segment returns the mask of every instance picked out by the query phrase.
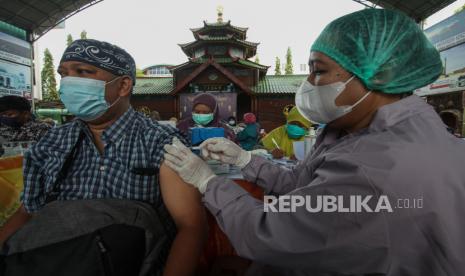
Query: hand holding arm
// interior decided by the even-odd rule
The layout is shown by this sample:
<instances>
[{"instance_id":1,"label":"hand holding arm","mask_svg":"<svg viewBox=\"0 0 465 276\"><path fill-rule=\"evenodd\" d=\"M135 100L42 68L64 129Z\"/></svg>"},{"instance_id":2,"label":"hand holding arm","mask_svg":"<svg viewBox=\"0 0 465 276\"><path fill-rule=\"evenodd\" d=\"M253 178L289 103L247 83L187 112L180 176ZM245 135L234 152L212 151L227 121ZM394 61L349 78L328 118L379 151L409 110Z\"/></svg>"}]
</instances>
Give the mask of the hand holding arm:
<instances>
[{"instance_id":1,"label":"hand holding arm","mask_svg":"<svg viewBox=\"0 0 465 276\"><path fill-rule=\"evenodd\" d=\"M166 165L176 172L185 182L194 186L203 194L207 187L207 183L216 176L206 163L200 158L193 153L183 144L175 137L172 145L164 145L165 153L165 161Z\"/></svg>"},{"instance_id":2,"label":"hand holding arm","mask_svg":"<svg viewBox=\"0 0 465 276\"><path fill-rule=\"evenodd\" d=\"M271 191L278 194L282 194L294 189L297 182L297 178L302 166L298 166L291 170L279 166L256 156L252 157L252 154L248 151L244 150L234 143L224 138L212 138L203 142L200 146L203 156L209 158L221 161L221 162L235 165L241 168L245 179L258 185L264 188L267 193Z\"/></svg>"}]
</instances>

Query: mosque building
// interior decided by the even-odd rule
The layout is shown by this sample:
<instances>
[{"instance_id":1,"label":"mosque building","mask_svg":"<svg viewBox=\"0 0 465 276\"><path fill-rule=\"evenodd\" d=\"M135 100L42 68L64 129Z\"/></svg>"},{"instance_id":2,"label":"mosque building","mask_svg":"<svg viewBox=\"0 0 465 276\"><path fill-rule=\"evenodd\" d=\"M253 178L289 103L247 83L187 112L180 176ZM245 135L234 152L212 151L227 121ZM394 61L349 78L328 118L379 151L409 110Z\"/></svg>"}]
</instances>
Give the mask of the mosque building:
<instances>
[{"instance_id":1,"label":"mosque building","mask_svg":"<svg viewBox=\"0 0 465 276\"><path fill-rule=\"evenodd\" d=\"M192 108L192 99L200 93L211 93L217 99L221 120L233 116L241 120L244 113L251 112L255 113L262 127L268 131L284 123L283 108L288 105L294 103L294 94L307 75L266 75L269 67L249 60L256 55L259 43L247 41L247 28L234 26L230 21L223 21L222 10L218 10L218 22L210 23L204 21L202 27L191 29L194 39L191 43L178 44L188 60L184 63L172 66L162 64L148 67L144 69L145 77L138 77L132 98L132 105L138 108L145 107L158 111L164 120L174 117L182 119L190 115Z\"/></svg>"}]
</instances>

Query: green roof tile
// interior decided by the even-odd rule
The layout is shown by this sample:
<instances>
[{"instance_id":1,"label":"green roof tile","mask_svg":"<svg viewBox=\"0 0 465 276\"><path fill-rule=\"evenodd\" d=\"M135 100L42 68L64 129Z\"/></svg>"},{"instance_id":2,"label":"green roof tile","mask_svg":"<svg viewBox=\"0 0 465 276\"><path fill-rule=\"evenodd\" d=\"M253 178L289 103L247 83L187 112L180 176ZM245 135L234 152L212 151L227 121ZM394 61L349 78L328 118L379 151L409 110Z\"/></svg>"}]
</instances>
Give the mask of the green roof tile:
<instances>
[{"instance_id":1,"label":"green roof tile","mask_svg":"<svg viewBox=\"0 0 465 276\"><path fill-rule=\"evenodd\" d=\"M292 94L296 93L301 84L309 75L269 75L260 80L258 85L251 88L257 95L274 94ZM136 85L133 94L136 95L168 95L173 89L173 78L169 77L163 78L146 78L137 78Z\"/></svg>"},{"instance_id":2,"label":"green roof tile","mask_svg":"<svg viewBox=\"0 0 465 276\"><path fill-rule=\"evenodd\" d=\"M183 49L189 48L191 47L201 43L205 41L219 41L232 42L237 43L244 46L255 47L256 47L261 43L252 42L244 40L242 40L232 36L202 36L198 38L200 39L190 42L181 44L177 44Z\"/></svg>"},{"instance_id":3,"label":"green roof tile","mask_svg":"<svg viewBox=\"0 0 465 276\"><path fill-rule=\"evenodd\" d=\"M198 41L191 41L193 42L183 43L177 44L182 48L187 47L197 42Z\"/></svg>"},{"instance_id":4,"label":"green roof tile","mask_svg":"<svg viewBox=\"0 0 465 276\"><path fill-rule=\"evenodd\" d=\"M147 77L142 78L137 78L136 84L134 88L133 94L136 95L161 94L169 94L173 89L173 77L152 77L154 78Z\"/></svg>"},{"instance_id":5,"label":"green roof tile","mask_svg":"<svg viewBox=\"0 0 465 276\"><path fill-rule=\"evenodd\" d=\"M239 40L236 38L235 37L236 41L241 42L247 45L255 47L259 45L261 43L257 42L252 42L244 40Z\"/></svg>"},{"instance_id":6,"label":"green roof tile","mask_svg":"<svg viewBox=\"0 0 465 276\"><path fill-rule=\"evenodd\" d=\"M169 67L169 70L172 71L176 70L187 65L191 64L188 60L187 62L177 65L176 65Z\"/></svg>"},{"instance_id":7,"label":"green roof tile","mask_svg":"<svg viewBox=\"0 0 465 276\"><path fill-rule=\"evenodd\" d=\"M172 64L153 64L155 65L151 65L141 69L144 70L142 71L156 67L171 67L175 65Z\"/></svg>"},{"instance_id":8,"label":"green roof tile","mask_svg":"<svg viewBox=\"0 0 465 276\"><path fill-rule=\"evenodd\" d=\"M292 94L296 92L302 83L309 75L267 75L255 86L251 89L257 94Z\"/></svg>"},{"instance_id":9,"label":"green roof tile","mask_svg":"<svg viewBox=\"0 0 465 276\"><path fill-rule=\"evenodd\" d=\"M249 60L240 59L239 58L238 63L248 66L249 66L260 69L266 70L270 67L268 66L262 65L258 63L253 62Z\"/></svg>"},{"instance_id":10,"label":"green roof tile","mask_svg":"<svg viewBox=\"0 0 465 276\"><path fill-rule=\"evenodd\" d=\"M212 41L225 41L229 40L233 38L233 35L219 36L201 35L199 35L199 39L201 40Z\"/></svg>"},{"instance_id":11,"label":"green roof tile","mask_svg":"<svg viewBox=\"0 0 465 276\"><path fill-rule=\"evenodd\" d=\"M214 61L220 64L229 63L233 62L233 59L229 57L217 57L213 59L216 60ZM202 58L191 59L191 61L196 63L201 64L209 60L209 58L208 58L200 57Z\"/></svg>"},{"instance_id":12,"label":"green roof tile","mask_svg":"<svg viewBox=\"0 0 465 276\"><path fill-rule=\"evenodd\" d=\"M259 69L266 70L270 67L268 66L262 65L251 61L242 59L238 59L237 62L237 63L248 66L253 67ZM229 57L218 57L214 58L214 61L220 64L231 63L235 61L236 60ZM195 63L201 64L209 60L207 59L209 58L199 58L190 60Z\"/></svg>"}]
</instances>

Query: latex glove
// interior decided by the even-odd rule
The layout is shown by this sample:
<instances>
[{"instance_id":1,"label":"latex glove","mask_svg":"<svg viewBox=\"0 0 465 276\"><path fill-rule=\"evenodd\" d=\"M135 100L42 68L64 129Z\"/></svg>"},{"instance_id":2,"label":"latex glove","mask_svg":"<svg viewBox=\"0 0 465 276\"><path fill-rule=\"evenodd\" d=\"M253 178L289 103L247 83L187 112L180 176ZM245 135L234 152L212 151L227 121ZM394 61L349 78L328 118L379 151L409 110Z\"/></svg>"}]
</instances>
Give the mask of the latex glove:
<instances>
[{"instance_id":1,"label":"latex glove","mask_svg":"<svg viewBox=\"0 0 465 276\"><path fill-rule=\"evenodd\" d=\"M243 168L250 162L251 158L251 153L242 149L242 148L233 142L225 138L210 138L203 142L200 147L203 157L212 159L217 160L223 163L235 165L241 168Z\"/></svg>"},{"instance_id":2,"label":"latex glove","mask_svg":"<svg viewBox=\"0 0 465 276\"><path fill-rule=\"evenodd\" d=\"M233 131L236 135L245 129L241 127L235 127L233 130Z\"/></svg>"},{"instance_id":3,"label":"latex glove","mask_svg":"<svg viewBox=\"0 0 465 276\"><path fill-rule=\"evenodd\" d=\"M185 182L190 184L197 188L202 194L205 193L209 180L216 176L207 164L199 157L190 151L180 140L174 137L172 145L164 145L165 154L164 156L166 165L175 171Z\"/></svg>"},{"instance_id":4,"label":"latex glove","mask_svg":"<svg viewBox=\"0 0 465 276\"><path fill-rule=\"evenodd\" d=\"M273 149L271 153L274 159L282 159L284 156L284 152L280 149L277 148Z\"/></svg>"}]
</instances>

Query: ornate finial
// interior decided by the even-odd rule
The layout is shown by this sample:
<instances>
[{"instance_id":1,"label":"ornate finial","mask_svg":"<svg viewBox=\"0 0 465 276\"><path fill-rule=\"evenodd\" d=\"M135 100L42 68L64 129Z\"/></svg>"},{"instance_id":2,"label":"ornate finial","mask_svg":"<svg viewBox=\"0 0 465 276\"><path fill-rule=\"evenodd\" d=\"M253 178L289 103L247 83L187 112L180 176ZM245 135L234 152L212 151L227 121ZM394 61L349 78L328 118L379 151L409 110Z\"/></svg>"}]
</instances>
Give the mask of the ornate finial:
<instances>
[{"instance_id":1,"label":"ornate finial","mask_svg":"<svg viewBox=\"0 0 465 276\"><path fill-rule=\"evenodd\" d=\"M219 23L223 23L223 8L222 6L218 6L217 9L218 18L217 21Z\"/></svg>"}]
</instances>

